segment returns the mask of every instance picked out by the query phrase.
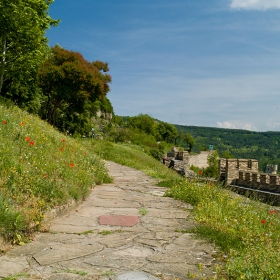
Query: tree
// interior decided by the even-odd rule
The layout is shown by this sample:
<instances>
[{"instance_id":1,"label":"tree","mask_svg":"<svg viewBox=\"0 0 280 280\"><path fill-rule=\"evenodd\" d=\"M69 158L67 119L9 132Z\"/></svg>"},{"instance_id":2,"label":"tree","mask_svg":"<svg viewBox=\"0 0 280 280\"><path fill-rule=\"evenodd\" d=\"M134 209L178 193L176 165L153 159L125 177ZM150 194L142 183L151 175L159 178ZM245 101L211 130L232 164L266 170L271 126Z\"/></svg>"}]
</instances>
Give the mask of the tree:
<instances>
[{"instance_id":1,"label":"tree","mask_svg":"<svg viewBox=\"0 0 280 280\"><path fill-rule=\"evenodd\" d=\"M110 89L108 83L111 83L111 76L105 73L109 71L108 64L100 61L90 62L84 59L80 53L72 51L66 50L59 46L51 47L51 52L49 57L42 66L38 73L38 82L44 97L42 104L42 109L40 113L41 117L46 120L51 124L58 127L62 130L66 129L65 123L72 119L74 114L84 114L91 105L97 100L106 100L106 95ZM59 127L57 124L60 122Z\"/></svg>"},{"instance_id":2,"label":"tree","mask_svg":"<svg viewBox=\"0 0 280 280\"><path fill-rule=\"evenodd\" d=\"M203 174L210 177L217 178L219 174L219 155L217 151L215 150L210 152L207 159L208 167L204 170Z\"/></svg>"},{"instance_id":3,"label":"tree","mask_svg":"<svg viewBox=\"0 0 280 280\"><path fill-rule=\"evenodd\" d=\"M44 32L51 26L56 26L59 21L51 19L48 13L49 7L54 0L1 0L0 3L0 80L0 94L11 99L20 106L25 106L28 102L30 107L33 100L36 99L36 75L39 65L45 60L47 51L47 39Z\"/></svg>"},{"instance_id":4,"label":"tree","mask_svg":"<svg viewBox=\"0 0 280 280\"><path fill-rule=\"evenodd\" d=\"M148 134L155 135L155 128L156 124L154 119L153 118L146 114L140 114L137 116L133 117L129 117L127 120L128 126L136 128Z\"/></svg>"},{"instance_id":5,"label":"tree","mask_svg":"<svg viewBox=\"0 0 280 280\"><path fill-rule=\"evenodd\" d=\"M224 151L221 156L223 158L230 159L231 158L235 158L228 150L226 151Z\"/></svg>"},{"instance_id":6,"label":"tree","mask_svg":"<svg viewBox=\"0 0 280 280\"><path fill-rule=\"evenodd\" d=\"M164 122L160 122L158 125L157 130L161 138L165 141L169 143L174 142L175 144L175 139L176 139L178 135L178 131L177 130L173 124L171 124Z\"/></svg>"},{"instance_id":7,"label":"tree","mask_svg":"<svg viewBox=\"0 0 280 280\"><path fill-rule=\"evenodd\" d=\"M190 153L192 151L195 141L193 137L190 135L192 134L186 133L183 139L187 146Z\"/></svg>"}]
</instances>

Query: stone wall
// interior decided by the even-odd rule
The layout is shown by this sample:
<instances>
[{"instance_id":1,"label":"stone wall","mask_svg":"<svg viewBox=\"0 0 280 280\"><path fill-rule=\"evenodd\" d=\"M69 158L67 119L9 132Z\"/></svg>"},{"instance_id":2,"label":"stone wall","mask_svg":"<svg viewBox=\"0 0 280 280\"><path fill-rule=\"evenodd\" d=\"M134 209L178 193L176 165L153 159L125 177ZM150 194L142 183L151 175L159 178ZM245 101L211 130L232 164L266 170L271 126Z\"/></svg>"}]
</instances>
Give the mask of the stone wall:
<instances>
[{"instance_id":1,"label":"stone wall","mask_svg":"<svg viewBox=\"0 0 280 280\"><path fill-rule=\"evenodd\" d=\"M266 191L280 192L280 180L279 176L275 174L271 174L254 172L247 172L241 171L240 170L238 179L236 181L236 185L250 188L255 189Z\"/></svg>"},{"instance_id":2,"label":"stone wall","mask_svg":"<svg viewBox=\"0 0 280 280\"><path fill-rule=\"evenodd\" d=\"M185 164L188 168L192 166L192 165L200 168L204 168L208 167L208 163L207 161L209 154L213 151L203 151L199 154L195 155L189 155L185 156L183 160Z\"/></svg>"},{"instance_id":3,"label":"stone wall","mask_svg":"<svg viewBox=\"0 0 280 280\"><path fill-rule=\"evenodd\" d=\"M219 161L219 167L220 179L225 182L226 185L233 185L246 187L265 191L269 191L280 192L280 178L277 174L273 174L277 168L273 166L273 171L271 174L263 173L258 172L258 161L253 159L222 159L222 157Z\"/></svg>"},{"instance_id":4,"label":"stone wall","mask_svg":"<svg viewBox=\"0 0 280 280\"><path fill-rule=\"evenodd\" d=\"M207 160L208 156L212 151L203 151L199 154L195 155L190 155L188 151L180 151L177 147L173 147L169 153L167 153L166 158L170 160L181 161L183 162L181 163L177 163L184 167L185 169L189 169L192 165L200 168L204 168L208 167L208 163Z\"/></svg>"},{"instance_id":5,"label":"stone wall","mask_svg":"<svg viewBox=\"0 0 280 280\"><path fill-rule=\"evenodd\" d=\"M250 172L258 172L258 161L253 159L226 159L220 158L219 161L219 170L220 176L224 182L228 185L232 184L236 184L236 181L239 177L239 171Z\"/></svg>"}]
</instances>

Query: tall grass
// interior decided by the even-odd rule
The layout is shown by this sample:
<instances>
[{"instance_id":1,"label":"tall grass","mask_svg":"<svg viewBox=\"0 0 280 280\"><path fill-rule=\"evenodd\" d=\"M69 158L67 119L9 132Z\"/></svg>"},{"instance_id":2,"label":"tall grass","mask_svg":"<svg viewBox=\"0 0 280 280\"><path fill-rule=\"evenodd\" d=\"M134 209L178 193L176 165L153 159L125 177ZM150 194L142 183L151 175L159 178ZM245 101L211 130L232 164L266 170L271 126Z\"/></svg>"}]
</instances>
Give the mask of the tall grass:
<instances>
[{"instance_id":1,"label":"tall grass","mask_svg":"<svg viewBox=\"0 0 280 280\"><path fill-rule=\"evenodd\" d=\"M166 195L191 203L194 207L194 217L199 224L195 231L200 235L212 241L221 248L222 256L225 266L219 270L218 279L250 279L254 280L269 279L280 279L280 228L279 213L278 209L273 208L268 205L253 201L241 196L233 195L232 193L212 184L203 184L182 182L179 184L175 185L167 191Z\"/></svg>"},{"instance_id":2,"label":"tall grass","mask_svg":"<svg viewBox=\"0 0 280 280\"><path fill-rule=\"evenodd\" d=\"M21 236L28 235L31 231L36 230L44 219L44 215L48 209L58 205L64 204L72 199L80 200L87 196L90 189L96 184L110 181L108 174L103 162L93 153L85 147L73 139L62 134L55 130L49 125L38 118L27 113L13 106L7 106L1 103L0 108L0 151L0 234L4 235L8 238L18 242Z\"/></svg>"}]
</instances>

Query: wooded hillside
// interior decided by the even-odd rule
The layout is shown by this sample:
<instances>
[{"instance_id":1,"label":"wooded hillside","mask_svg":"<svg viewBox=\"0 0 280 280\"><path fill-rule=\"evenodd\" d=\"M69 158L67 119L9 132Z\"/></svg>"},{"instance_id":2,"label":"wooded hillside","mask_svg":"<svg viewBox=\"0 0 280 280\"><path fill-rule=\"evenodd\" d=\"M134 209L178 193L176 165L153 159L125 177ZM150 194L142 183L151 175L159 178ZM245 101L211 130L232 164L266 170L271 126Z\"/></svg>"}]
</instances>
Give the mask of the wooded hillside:
<instances>
[{"instance_id":1,"label":"wooded hillside","mask_svg":"<svg viewBox=\"0 0 280 280\"><path fill-rule=\"evenodd\" d=\"M196 151L208 149L209 145L213 145L214 149L218 150L221 156L224 152L228 152L233 156L237 158L251 158L259 160L259 166L260 170L264 170L266 164L276 164L280 165L280 132L255 132L244 130L232 129L228 129L205 127L190 126L174 125L178 130L191 134L195 140L195 144L193 150Z\"/></svg>"}]
</instances>

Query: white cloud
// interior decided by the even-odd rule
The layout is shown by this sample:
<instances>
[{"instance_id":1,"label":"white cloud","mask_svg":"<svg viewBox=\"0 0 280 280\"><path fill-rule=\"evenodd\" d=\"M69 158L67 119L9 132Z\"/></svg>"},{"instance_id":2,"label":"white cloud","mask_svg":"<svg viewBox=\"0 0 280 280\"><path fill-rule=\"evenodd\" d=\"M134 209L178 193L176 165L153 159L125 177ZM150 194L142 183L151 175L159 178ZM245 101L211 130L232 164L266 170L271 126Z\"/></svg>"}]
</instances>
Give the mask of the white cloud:
<instances>
[{"instance_id":1,"label":"white cloud","mask_svg":"<svg viewBox=\"0 0 280 280\"><path fill-rule=\"evenodd\" d=\"M217 125L219 128L223 128L236 129L236 126L229 122L219 122L218 120Z\"/></svg>"},{"instance_id":2,"label":"white cloud","mask_svg":"<svg viewBox=\"0 0 280 280\"><path fill-rule=\"evenodd\" d=\"M280 0L231 0L230 8L237 9L256 10L260 10L275 9L280 9Z\"/></svg>"},{"instance_id":3,"label":"white cloud","mask_svg":"<svg viewBox=\"0 0 280 280\"><path fill-rule=\"evenodd\" d=\"M276 122L271 119L266 123L266 124L269 129L274 130L275 130L275 129L280 127L280 122Z\"/></svg>"},{"instance_id":4,"label":"white cloud","mask_svg":"<svg viewBox=\"0 0 280 280\"><path fill-rule=\"evenodd\" d=\"M227 121L223 122L219 122L218 120L217 125L219 128L236 129L241 129L253 131L256 131L256 127L254 125L247 123L241 123L237 121L238 122L229 122Z\"/></svg>"}]
</instances>

